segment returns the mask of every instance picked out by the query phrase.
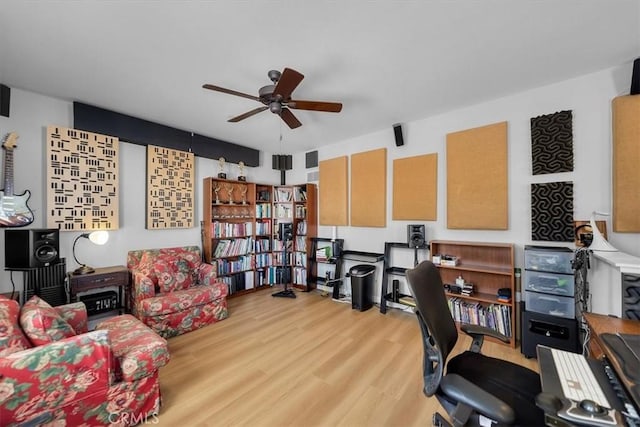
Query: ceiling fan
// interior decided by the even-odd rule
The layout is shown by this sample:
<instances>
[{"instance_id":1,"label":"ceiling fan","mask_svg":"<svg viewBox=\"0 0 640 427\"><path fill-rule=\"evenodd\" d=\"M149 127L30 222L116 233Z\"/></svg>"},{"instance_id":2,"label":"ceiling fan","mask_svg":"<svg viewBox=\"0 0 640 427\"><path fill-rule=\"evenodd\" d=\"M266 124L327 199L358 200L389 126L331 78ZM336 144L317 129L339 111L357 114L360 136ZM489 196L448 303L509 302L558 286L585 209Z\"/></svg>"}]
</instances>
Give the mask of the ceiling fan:
<instances>
[{"instance_id":1,"label":"ceiling fan","mask_svg":"<svg viewBox=\"0 0 640 427\"><path fill-rule=\"evenodd\" d=\"M303 124L298 120L290 110L293 109L332 112L340 112L342 108L342 103L315 101L295 100L291 99L291 94L304 78L304 75L290 68L285 68L282 73L276 70L272 70L268 72L268 77L274 83L260 88L256 96L209 84L204 84L203 88L256 100L264 105L232 118L227 121L232 122L238 122L268 109L274 114L278 114L285 123L293 130Z\"/></svg>"}]
</instances>

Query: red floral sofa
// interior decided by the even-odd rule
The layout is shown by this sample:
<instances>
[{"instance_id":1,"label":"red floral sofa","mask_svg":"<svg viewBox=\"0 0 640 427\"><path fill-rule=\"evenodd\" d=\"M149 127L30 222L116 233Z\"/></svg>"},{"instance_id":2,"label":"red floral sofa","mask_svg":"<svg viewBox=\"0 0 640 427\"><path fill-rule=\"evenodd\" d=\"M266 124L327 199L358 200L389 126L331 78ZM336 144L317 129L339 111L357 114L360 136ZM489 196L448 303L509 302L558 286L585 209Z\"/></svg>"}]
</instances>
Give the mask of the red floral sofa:
<instances>
[{"instance_id":1,"label":"red floral sofa","mask_svg":"<svg viewBox=\"0 0 640 427\"><path fill-rule=\"evenodd\" d=\"M116 316L101 323L95 331L87 332L87 314L84 304L78 302L53 308L38 297L33 297L20 309L17 302L0 296L0 426L44 425L91 426L116 425L133 425L148 421L157 421L160 404L158 369L169 361L167 342L131 315Z\"/></svg>"},{"instance_id":2,"label":"red floral sofa","mask_svg":"<svg viewBox=\"0 0 640 427\"><path fill-rule=\"evenodd\" d=\"M128 251L127 266L131 272L132 282L131 299L130 303L133 314L160 335L166 338L182 334L225 319L228 315L226 298L228 291L227 285L216 280L217 274L215 266L202 262L200 248L195 246Z\"/></svg>"}]
</instances>

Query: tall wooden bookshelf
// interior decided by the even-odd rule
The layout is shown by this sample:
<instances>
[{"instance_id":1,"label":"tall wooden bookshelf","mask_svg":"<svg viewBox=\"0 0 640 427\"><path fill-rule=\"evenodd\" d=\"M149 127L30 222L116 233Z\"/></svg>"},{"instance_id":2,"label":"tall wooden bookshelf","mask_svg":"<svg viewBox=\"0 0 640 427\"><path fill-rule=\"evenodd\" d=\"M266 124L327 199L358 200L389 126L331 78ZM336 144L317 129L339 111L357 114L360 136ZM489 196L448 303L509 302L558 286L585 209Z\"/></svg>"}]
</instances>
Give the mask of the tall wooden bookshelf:
<instances>
[{"instance_id":1,"label":"tall wooden bookshelf","mask_svg":"<svg viewBox=\"0 0 640 427\"><path fill-rule=\"evenodd\" d=\"M240 295L280 283L283 249L283 244L278 238L278 227L281 222L291 223L293 235L286 252L289 276L292 280L289 284L299 289L308 290L312 288L307 282L308 272L307 248L311 248L311 238L317 235L317 193L315 184L276 186L208 177L204 179L203 250L205 261L216 265L219 279L229 285L229 296Z\"/></svg>"},{"instance_id":2,"label":"tall wooden bookshelf","mask_svg":"<svg viewBox=\"0 0 640 427\"><path fill-rule=\"evenodd\" d=\"M315 184L302 184L304 185L274 186L273 191L274 196L273 203L273 246L274 266L283 267L283 257L286 252L288 269L290 269L291 285L296 288L308 291L315 288L315 282L308 279L313 275L309 273L308 251L312 248L311 239L317 236L317 188ZM281 223L291 224L292 238L287 244L286 251L284 249L285 243L280 238L278 231Z\"/></svg>"},{"instance_id":3,"label":"tall wooden bookshelf","mask_svg":"<svg viewBox=\"0 0 640 427\"><path fill-rule=\"evenodd\" d=\"M457 277L461 277L475 286L472 294L467 296L450 292L446 292L454 318L458 323L487 324L489 317L493 318L490 322L496 330L511 338L509 346L515 348L516 344L515 321L515 293L514 248L513 244L503 243L491 243L432 240L430 244L430 257L446 255L452 256L458 259L457 265L438 265L443 284L455 285ZM507 288L511 290L511 299L507 301L498 300L498 289Z\"/></svg>"},{"instance_id":4,"label":"tall wooden bookshelf","mask_svg":"<svg viewBox=\"0 0 640 427\"><path fill-rule=\"evenodd\" d=\"M206 262L216 265L218 278L229 286L229 296L255 290L255 275L254 271L255 259L256 220L255 218L256 184L247 182L213 178L204 178L204 194L203 251Z\"/></svg>"}]
</instances>

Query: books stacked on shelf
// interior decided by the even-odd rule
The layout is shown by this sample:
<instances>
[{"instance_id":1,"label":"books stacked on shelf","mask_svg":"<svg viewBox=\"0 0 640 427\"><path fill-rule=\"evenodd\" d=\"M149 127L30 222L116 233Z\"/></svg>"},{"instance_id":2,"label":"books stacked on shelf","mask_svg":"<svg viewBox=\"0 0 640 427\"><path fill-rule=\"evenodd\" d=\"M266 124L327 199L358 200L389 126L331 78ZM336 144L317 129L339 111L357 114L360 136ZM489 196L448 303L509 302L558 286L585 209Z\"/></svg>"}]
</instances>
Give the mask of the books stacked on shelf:
<instances>
[{"instance_id":1,"label":"books stacked on shelf","mask_svg":"<svg viewBox=\"0 0 640 427\"><path fill-rule=\"evenodd\" d=\"M254 249L254 253L259 253L270 252L271 243L270 239L266 238L257 238L255 242Z\"/></svg>"},{"instance_id":2,"label":"books stacked on shelf","mask_svg":"<svg viewBox=\"0 0 640 427\"><path fill-rule=\"evenodd\" d=\"M214 258L230 257L235 256L245 255L251 252L253 248L253 239L249 237L250 238L245 238L230 240L220 240L218 241L214 251Z\"/></svg>"},{"instance_id":3,"label":"books stacked on shelf","mask_svg":"<svg viewBox=\"0 0 640 427\"><path fill-rule=\"evenodd\" d=\"M291 255L293 255L292 264L296 266L305 267L306 269L307 262L307 258L305 253L301 252L295 252Z\"/></svg>"},{"instance_id":4,"label":"books stacked on shelf","mask_svg":"<svg viewBox=\"0 0 640 427\"><path fill-rule=\"evenodd\" d=\"M290 190L289 189L277 188L274 194L275 198L275 202L288 202L292 200L292 194Z\"/></svg>"},{"instance_id":5,"label":"books stacked on shelf","mask_svg":"<svg viewBox=\"0 0 640 427\"><path fill-rule=\"evenodd\" d=\"M271 266L272 262L272 257L271 253L265 252L263 253L256 253L255 258L255 267L258 268L266 267Z\"/></svg>"},{"instance_id":6,"label":"books stacked on shelf","mask_svg":"<svg viewBox=\"0 0 640 427\"><path fill-rule=\"evenodd\" d=\"M301 221L297 223L296 231L296 235L306 235L307 233L307 222L305 221Z\"/></svg>"},{"instance_id":7,"label":"books stacked on shelf","mask_svg":"<svg viewBox=\"0 0 640 427\"><path fill-rule=\"evenodd\" d=\"M291 206L285 205L276 205L275 208L275 213L277 218L282 218L291 219L292 217L292 210Z\"/></svg>"},{"instance_id":8,"label":"books stacked on shelf","mask_svg":"<svg viewBox=\"0 0 640 427\"><path fill-rule=\"evenodd\" d=\"M306 206L302 205L296 205L295 208L295 217L299 219L307 218L306 217Z\"/></svg>"},{"instance_id":9,"label":"books stacked on shelf","mask_svg":"<svg viewBox=\"0 0 640 427\"><path fill-rule=\"evenodd\" d=\"M307 280L307 272L306 267L295 267L293 270L293 282L297 284L306 284Z\"/></svg>"},{"instance_id":10,"label":"books stacked on shelf","mask_svg":"<svg viewBox=\"0 0 640 427\"><path fill-rule=\"evenodd\" d=\"M507 288L499 288L497 292L497 298L498 302L507 303L511 303L512 299L511 289Z\"/></svg>"},{"instance_id":11,"label":"books stacked on shelf","mask_svg":"<svg viewBox=\"0 0 640 427\"><path fill-rule=\"evenodd\" d=\"M304 188L298 187L294 187L294 201L299 202L304 202L307 200L307 196L306 191Z\"/></svg>"},{"instance_id":12,"label":"books stacked on shelf","mask_svg":"<svg viewBox=\"0 0 640 427\"><path fill-rule=\"evenodd\" d=\"M225 275L251 270L253 266L253 256L249 255L245 255L233 260L223 259L216 259L217 275L220 276Z\"/></svg>"},{"instance_id":13,"label":"books stacked on shelf","mask_svg":"<svg viewBox=\"0 0 640 427\"><path fill-rule=\"evenodd\" d=\"M217 278L221 281L226 284L227 284L229 293L231 295L239 291L250 289L254 288L254 276L253 271L249 271L241 273L222 277Z\"/></svg>"},{"instance_id":14,"label":"books stacked on shelf","mask_svg":"<svg viewBox=\"0 0 640 427\"><path fill-rule=\"evenodd\" d=\"M328 246L317 249L315 255L317 263L318 262L327 262L332 256L332 248L331 246Z\"/></svg>"},{"instance_id":15,"label":"books stacked on shelf","mask_svg":"<svg viewBox=\"0 0 640 427\"><path fill-rule=\"evenodd\" d=\"M303 236L297 235L295 239L295 247L297 251L306 252L306 240L305 236Z\"/></svg>"},{"instance_id":16,"label":"books stacked on shelf","mask_svg":"<svg viewBox=\"0 0 640 427\"><path fill-rule=\"evenodd\" d=\"M248 236L252 235L253 224L252 222L236 223L216 222L211 223L211 232L213 238L230 237L241 237Z\"/></svg>"},{"instance_id":17,"label":"books stacked on shelf","mask_svg":"<svg viewBox=\"0 0 640 427\"><path fill-rule=\"evenodd\" d=\"M274 239L273 242L273 251L276 252L282 252L284 249L284 243L282 240ZM291 241L287 241L287 249L288 251L292 249L292 243Z\"/></svg>"},{"instance_id":18,"label":"books stacked on shelf","mask_svg":"<svg viewBox=\"0 0 640 427\"><path fill-rule=\"evenodd\" d=\"M271 195L269 191L265 190L261 190L257 192L257 201L260 202L270 202Z\"/></svg>"},{"instance_id":19,"label":"books stacked on shelf","mask_svg":"<svg viewBox=\"0 0 640 427\"><path fill-rule=\"evenodd\" d=\"M271 223L269 222L257 222L256 225L256 235L270 236L271 232Z\"/></svg>"},{"instance_id":20,"label":"books stacked on shelf","mask_svg":"<svg viewBox=\"0 0 640 427\"><path fill-rule=\"evenodd\" d=\"M452 297L448 301L451 314L455 321L462 323L474 324L490 328L499 332L507 337L511 337L511 307L500 304L493 304L485 306L477 302L470 302L456 297Z\"/></svg>"},{"instance_id":21,"label":"books stacked on shelf","mask_svg":"<svg viewBox=\"0 0 640 427\"><path fill-rule=\"evenodd\" d=\"M255 205L256 213L256 218L271 218L271 204L267 203L260 203Z\"/></svg>"},{"instance_id":22,"label":"books stacked on shelf","mask_svg":"<svg viewBox=\"0 0 640 427\"><path fill-rule=\"evenodd\" d=\"M463 286L462 284L461 295L467 296L471 296L473 294L474 290L474 286L472 283L468 282L464 282Z\"/></svg>"}]
</instances>

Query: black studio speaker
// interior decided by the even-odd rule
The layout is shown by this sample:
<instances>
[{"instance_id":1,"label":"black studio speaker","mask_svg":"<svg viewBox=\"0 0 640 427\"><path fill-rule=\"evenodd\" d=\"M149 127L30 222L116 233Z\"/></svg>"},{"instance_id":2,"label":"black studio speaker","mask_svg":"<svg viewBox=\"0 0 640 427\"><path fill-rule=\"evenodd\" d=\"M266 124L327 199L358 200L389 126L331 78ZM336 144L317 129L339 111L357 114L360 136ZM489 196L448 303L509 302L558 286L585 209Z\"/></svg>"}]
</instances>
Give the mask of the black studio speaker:
<instances>
[{"instance_id":1,"label":"black studio speaker","mask_svg":"<svg viewBox=\"0 0 640 427\"><path fill-rule=\"evenodd\" d=\"M409 246L414 248L417 247L422 247L426 242L426 238L425 225L420 224L407 225L407 241Z\"/></svg>"},{"instance_id":2,"label":"black studio speaker","mask_svg":"<svg viewBox=\"0 0 640 427\"><path fill-rule=\"evenodd\" d=\"M281 171L286 170L292 170L292 155L272 155L272 169Z\"/></svg>"},{"instance_id":3,"label":"black studio speaker","mask_svg":"<svg viewBox=\"0 0 640 427\"><path fill-rule=\"evenodd\" d=\"M634 62L632 75L632 79L630 93L631 95L635 95L640 94L640 58L637 58Z\"/></svg>"},{"instance_id":4,"label":"black studio speaker","mask_svg":"<svg viewBox=\"0 0 640 427\"><path fill-rule=\"evenodd\" d=\"M10 269L24 269L46 267L59 261L59 229L5 229L5 268Z\"/></svg>"},{"instance_id":5,"label":"black studio speaker","mask_svg":"<svg viewBox=\"0 0 640 427\"><path fill-rule=\"evenodd\" d=\"M400 146L404 145L404 141L401 124L396 124L392 127L394 128L395 142L396 146Z\"/></svg>"}]
</instances>

